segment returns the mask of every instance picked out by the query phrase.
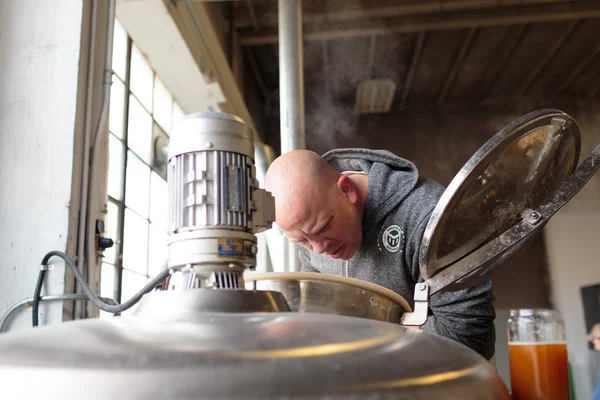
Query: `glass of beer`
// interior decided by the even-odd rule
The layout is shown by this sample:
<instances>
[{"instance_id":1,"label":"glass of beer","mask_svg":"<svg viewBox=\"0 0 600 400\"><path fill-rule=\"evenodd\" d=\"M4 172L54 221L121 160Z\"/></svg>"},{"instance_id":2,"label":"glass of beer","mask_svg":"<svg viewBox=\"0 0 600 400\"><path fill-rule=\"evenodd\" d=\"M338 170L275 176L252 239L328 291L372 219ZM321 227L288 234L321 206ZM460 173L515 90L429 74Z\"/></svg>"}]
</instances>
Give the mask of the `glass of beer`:
<instances>
[{"instance_id":1,"label":"glass of beer","mask_svg":"<svg viewBox=\"0 0 600 400\"><path fill-rule=\"evenodd\" d=\"M564 321L557 311L546 309L521 309L517 310L511 310L508 322L508 343L512 396L512 400L530 400L545 399L566 400L570 399L566 337Z\"/></svg>"}]
</instances>

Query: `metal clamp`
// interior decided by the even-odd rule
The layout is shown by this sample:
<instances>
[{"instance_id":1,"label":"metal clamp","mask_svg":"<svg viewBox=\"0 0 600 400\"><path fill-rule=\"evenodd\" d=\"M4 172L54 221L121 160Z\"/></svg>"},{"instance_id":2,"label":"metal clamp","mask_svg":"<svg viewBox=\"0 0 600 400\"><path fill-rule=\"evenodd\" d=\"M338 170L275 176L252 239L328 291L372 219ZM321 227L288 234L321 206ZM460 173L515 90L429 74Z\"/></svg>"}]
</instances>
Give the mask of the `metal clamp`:
<instances>
[{"instance_id":1,"label":"metal clamp","mask_svg":"<svg viewBox=\"0 0 600 400\"><path fill-rule=\"evenodd\" d=\"M411 313L405 313L402 317L400 324L407 326L420 326L424 324L427 319L429 306L428 305L430 289L429 285L425 282L420 282L415 286L414 297L414 311Z\"/></svg>"},{"instance_id":2,"label":"metal clamp","mask_svg":"<svg viewBox=\"0 0 600 400\"><path fill-rule=\"evenodd\" d=\"M54 269L54 265L53 264L49 264L47 265L40 265L40 271L52 270Z\"/></svg>"}]
</instances>

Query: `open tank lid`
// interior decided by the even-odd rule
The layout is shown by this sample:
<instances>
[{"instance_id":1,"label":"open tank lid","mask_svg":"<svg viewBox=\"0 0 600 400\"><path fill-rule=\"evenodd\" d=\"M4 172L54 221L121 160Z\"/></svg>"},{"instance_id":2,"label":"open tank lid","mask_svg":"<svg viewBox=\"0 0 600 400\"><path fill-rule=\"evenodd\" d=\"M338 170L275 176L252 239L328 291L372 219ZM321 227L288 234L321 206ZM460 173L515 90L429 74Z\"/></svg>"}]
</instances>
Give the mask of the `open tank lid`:
<instances>
[{"instance_id":1,"label":"open tank lid","mask_svg":"<svg viewBox=\"0 0 600 400\"><path fill-rule=\"evenodd\" d=\"M533 112L512 122L486 142L469 160L450 183L433 211L423 236L419 258L421 275L428 279L498 237L521 220L524 210L535 209L550 198L576 169L580 152L580 133L576 122L568 115L558 110L546 109ZM475 276L465 277L462 283L477 284L486 271L480 271ZM483 268L491 270L499 263L506 261L506 257L499 256ZM528 244L530 240L523 240L510 250L511 255Z\"/></svg>"}]
</instances>

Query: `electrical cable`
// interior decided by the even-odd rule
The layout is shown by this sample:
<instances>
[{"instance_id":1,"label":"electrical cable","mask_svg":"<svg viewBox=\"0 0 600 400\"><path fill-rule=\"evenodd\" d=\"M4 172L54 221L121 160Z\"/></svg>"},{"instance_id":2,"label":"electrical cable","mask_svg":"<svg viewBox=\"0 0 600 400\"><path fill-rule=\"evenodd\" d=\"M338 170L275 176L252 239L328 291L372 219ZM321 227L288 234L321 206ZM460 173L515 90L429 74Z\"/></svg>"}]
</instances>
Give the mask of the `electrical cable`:
<instances>
[{"instance_id":1,"label":"electrical cable","mask_svg":"<svg viewBox=\"0 0 600 400\"><path fill-rule=\"evenodd\" d=\"M51 257L56 256L62 258L72 271L76 279L82 287L85 294L94 305L101 310L112 313L119 313L128 309L137 304L143 295L151 291L165 279L170 274L170 270L164 266L160 273L149 282L138 292L127 301L119 305L109 305L98 298L92 291L73 261L64 253L59 251L51 251L42 259L42 265L34 293L33 308L33 314L32 318L33 326L38 326L38 314L41 290L45 273L47 268L44 268Z\"/></svg>"},{"instance_id":2,"label":"electrical cable","mask_svg":"<svg viewBox=\"0 0 600 400\"><path fill-rule=\"evenodd\" d=\"M26 298L15 304L0 318L0 333L4 333L8 321L11 315L22 307L27 306L32 306L34 298ZM46 295L40 297L40 301L44 302L51 301L76 301L80 300L89 301L89 299L86 295L82 294L63 294L59 295ZM114 305L119 305L115 300L108 298L98 297L103 301L109 304Z\"/></svg>"},{"instance_id":3,"label":"electrical cable","mask_svg":"<svg viewBox=\"0 0 600 400\"><path fill-rule=\"evenodd\" d=\"M43 283L45 275L46 269L44 266L40 270L35 288L33 299L32 322L33 326L38 326L38 320L39 312L38 312L41 293Z\"/></svg>"}]
</instances>

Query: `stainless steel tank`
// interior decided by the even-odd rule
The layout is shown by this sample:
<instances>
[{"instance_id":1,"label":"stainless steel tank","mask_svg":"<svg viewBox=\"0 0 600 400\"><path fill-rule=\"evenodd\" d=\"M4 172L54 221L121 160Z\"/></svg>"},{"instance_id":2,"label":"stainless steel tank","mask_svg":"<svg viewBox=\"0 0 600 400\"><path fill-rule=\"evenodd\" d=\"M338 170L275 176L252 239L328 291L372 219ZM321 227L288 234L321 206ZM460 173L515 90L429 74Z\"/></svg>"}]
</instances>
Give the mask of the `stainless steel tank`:
<instances>
[{"instance_id":1,"label":"stainless steel tank","mask_svg":"<svg viewBox=\"0 0 600 400\"><path fill-rule=\"evenodd\" d=\"M172 301L163 311L153 307L150 315L140 312L133 316L71 322L0 336L0 380L4 391L15 389L14 395L5 398L32 399L237 399L479 399L509 399L506 388L493 367L485 359L458 343L438 336L393 324L365 319L317 313L242 313L190 312L188 301L180 314ZM174 301L182 291L146 294L174 295Z\"/></svg>"}]
</instances>

